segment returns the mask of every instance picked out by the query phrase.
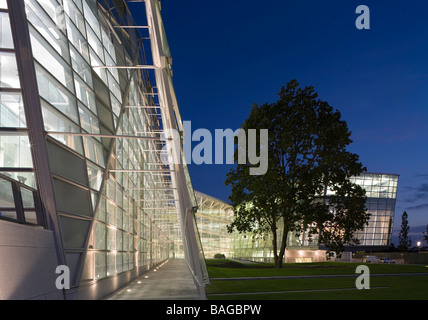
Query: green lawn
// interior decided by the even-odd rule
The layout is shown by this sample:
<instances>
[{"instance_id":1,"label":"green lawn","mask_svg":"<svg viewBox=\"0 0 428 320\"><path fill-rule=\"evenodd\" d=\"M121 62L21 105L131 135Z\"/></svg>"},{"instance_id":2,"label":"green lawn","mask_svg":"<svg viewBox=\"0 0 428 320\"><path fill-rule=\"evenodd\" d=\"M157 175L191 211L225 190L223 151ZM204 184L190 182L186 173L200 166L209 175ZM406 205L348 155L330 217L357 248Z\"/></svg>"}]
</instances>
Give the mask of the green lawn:
<instances>
[{"instance_id":1,"label":"green lawn","mask_svg":"<svg viewBox=\"0 0 428 320\"><path fill-rule=\"evenodd\" d=\"M234 300L248 300L252 299L261 300L265 299L274 300L278 299L285 300L289 299L296 300L312 300L321 299L325 300L344 299L373 300L380 299L384 300L403 299L421 299L426 300L428 296L428 276L370 277L370 284L371 290L355 290L355 283L357 275L355 273L356 267L362 264L354 263L336 263L332 262L324 263L294 264L288 264L279 270L268 264L243 264L222 260L207 260L208 271L212 280L211 285L207 286L206 291L209 299ZM396 265L368 264L371 274L423 273L428 273L428 268L424 266L412 265ZM254 277L285 276L326 275L345 275L351 274L356 276L351 278L286 279L231 281L215 280L215 278ZM264 294L217 296L212 294L245 293L252 293L255 292ZM307 292L265 293L266 292L291 291L303 291ZM308 291L310 290L332 290L330 291Z\"/></svg>"}]
</instances>

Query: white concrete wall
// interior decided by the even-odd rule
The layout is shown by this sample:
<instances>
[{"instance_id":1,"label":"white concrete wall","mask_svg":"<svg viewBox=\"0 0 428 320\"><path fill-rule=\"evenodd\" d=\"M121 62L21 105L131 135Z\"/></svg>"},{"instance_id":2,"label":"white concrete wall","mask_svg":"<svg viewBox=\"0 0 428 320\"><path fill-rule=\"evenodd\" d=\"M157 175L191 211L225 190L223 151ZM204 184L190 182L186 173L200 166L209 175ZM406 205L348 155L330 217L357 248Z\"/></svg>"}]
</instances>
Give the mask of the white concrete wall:
<instances>
[{"instance_id":1,"label":"white concrete wall","mask_svg":"<svg viewBox=\"0 0 428 320\"><path fill-rule=\"evenodd\" d=\"M54 243L53 232L37 227L27 226L5 221L0 221L0 300L14 300L43 299L54 300L63 299L63 292L56 289L55 282L58 275L54 273L58 264Z\"/></svg>"}]
</instances>

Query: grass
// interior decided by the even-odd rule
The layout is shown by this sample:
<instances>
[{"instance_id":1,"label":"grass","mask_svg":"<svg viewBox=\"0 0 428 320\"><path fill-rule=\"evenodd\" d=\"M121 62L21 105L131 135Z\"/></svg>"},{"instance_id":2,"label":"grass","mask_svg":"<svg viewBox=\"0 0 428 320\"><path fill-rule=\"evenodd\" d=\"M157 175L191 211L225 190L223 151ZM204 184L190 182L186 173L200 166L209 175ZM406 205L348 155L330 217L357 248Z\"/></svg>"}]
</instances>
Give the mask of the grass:
<instances>
[{"instance_id":1,"label":"grass","mask_svg":"<svg viewBox=\"0 0 428 320\"><path fill-rule=\"evenodd\" d=\"M275 269L272 264L245 264L233 261L225 260L207 260L207 265L209 272L211 278L225 278L248 277L290 276L311 275L336 275L355 274L356 267L364 263L348 263L332 262L299 264L295 263L285 264L282 269ZM428 268L422 265L383 264L365 264L369 266L371 274L396 273L428 273Z\"/></svg>"},{"instance_id":2,"label":"grass","mask_svg":"<svg viewBox=\"0 0 428 320\"><path fill-rule=\"evenodd\" d=\"M243 264L232 261L222 260L208 260L207 265L211 280L211 285L207 286L206 291L209 299L234 300L278 300L314 300L318 299L327 300L346 299L369 300L421 299L426 300L428 296L428 276L370 277L370 283L371 290L355 290L355 283L356 277L355 270L359 263L339 263L329 262L325 263L287 264L281 269L276 269L270 264ZM371 274L424 273L428 273L428 267L415 265L398 265L368 264ZM355 275L355 277L345 278L286 279L232 281L214 280L218 278L253 277L286 276L304 276L307 275ZM264 294L244 295L226 295L217 296L212 294L221 294L254 293L256 292ZM302 292L272 293L278 291L304 291ZM311 290L333 290L331 291L309 291Z\"/></svg>"}]
</instances>

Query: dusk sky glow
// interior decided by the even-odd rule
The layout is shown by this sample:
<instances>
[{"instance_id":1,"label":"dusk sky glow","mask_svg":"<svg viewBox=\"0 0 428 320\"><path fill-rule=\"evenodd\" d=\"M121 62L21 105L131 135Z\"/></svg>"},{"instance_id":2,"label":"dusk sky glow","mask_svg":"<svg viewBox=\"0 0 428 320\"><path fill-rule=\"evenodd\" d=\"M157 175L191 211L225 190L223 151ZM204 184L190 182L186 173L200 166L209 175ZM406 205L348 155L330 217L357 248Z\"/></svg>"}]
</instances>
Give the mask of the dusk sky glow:
<instances>
[{"instance_id":1,"label":"dusk sky glow","mask_svg":"<svg viewBox=\"0 0 428 320\"><path fill-rule=\"evenodd\" d=\"M247 116L253 103L274 102L281 87L294 78L303 86L313 86L321 99L340 111L352 132L353 143L349 149L360 155L360 159L370 172L395 173L400 175L395 221L395 229L399 228L403 211L408 211L410 226L426 225L428 221L428 23L428 2L424 0L412 0L411 4L403 1L341 0L257 1L253 0L187 1L163 0L162 12L173 59L174 83L183 121L192 121L192 129L205 128L214 133L215 129L238 129ZM226 165L189 165L194 189L227 201L231 190L224 185L225 175L232 166ZM354 10L361 4L368 5L371 15L371 30L358 30L354 24L358 16ZM138 21L138 4L129 5Z\"/></svg>"}]
</instances>

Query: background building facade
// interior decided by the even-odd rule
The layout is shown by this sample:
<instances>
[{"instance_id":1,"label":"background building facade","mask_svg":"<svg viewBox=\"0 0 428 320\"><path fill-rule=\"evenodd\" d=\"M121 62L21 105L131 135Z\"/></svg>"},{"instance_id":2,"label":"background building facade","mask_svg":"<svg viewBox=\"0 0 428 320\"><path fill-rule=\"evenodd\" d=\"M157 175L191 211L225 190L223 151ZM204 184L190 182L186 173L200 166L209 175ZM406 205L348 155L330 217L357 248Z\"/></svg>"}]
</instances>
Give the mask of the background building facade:
<instances>
[{"instance_id":1,"label":"background building facade","mask_svg":"<svg viewBox=\"0 0 428 320\"><path fill-rule=\"evenodd\" d=\"M230 258L258 261L273 261L272 240L270 234L263 237L259 236L255 238L248 234L228 233L226 226L231 224L233 220L233 207L229 204L201 193L196 192L199 208L197 215L199 230L206 257L213 258L215 254L220 253ZM385 249L391 245L392 232L394 221L396 197L399 176L394 174L365 173L357 177L352 177L351 180L365 189L367 198L366 206L370 215L369 224L362 230L355 234L359 241L359 245L347 248L344 257L349 259L349 253L356 251L365 251ZM327 248L319 243L316 237L310 239L304 231L298 235L290 231L287 238L287 248L285 256L285 262L312 262L325 261ZM331 191L326 191L328 196ZM283 236L279 233L278 238Z\"/></svg>"}]
</instances>

